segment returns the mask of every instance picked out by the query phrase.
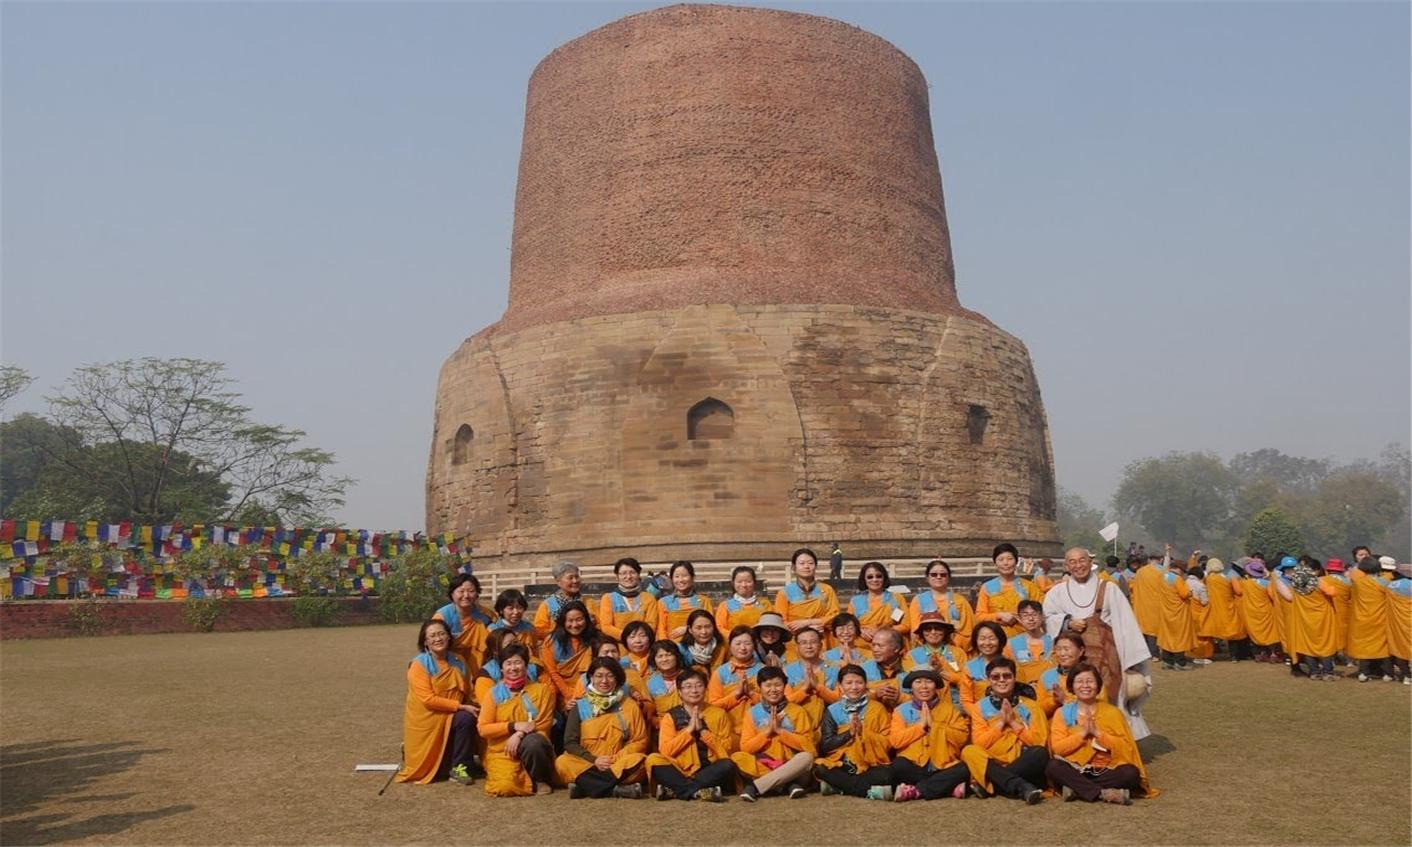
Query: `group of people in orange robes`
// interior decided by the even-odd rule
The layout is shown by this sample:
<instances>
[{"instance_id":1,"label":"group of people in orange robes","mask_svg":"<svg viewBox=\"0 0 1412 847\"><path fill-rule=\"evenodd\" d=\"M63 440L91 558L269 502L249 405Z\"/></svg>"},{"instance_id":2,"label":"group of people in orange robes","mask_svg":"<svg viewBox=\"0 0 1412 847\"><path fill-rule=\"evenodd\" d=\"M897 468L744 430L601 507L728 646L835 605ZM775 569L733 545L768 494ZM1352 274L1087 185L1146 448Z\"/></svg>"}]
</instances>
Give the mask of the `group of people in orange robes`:
<instances>
[{"instance_id":1,"label":"group of people in orange robes","mask_svg":"<svg viewBox=\"0 0 1412 847\"><path fill-rule=\"evenodd\" d=\"M950 588L951 569L943 559L928 563L925 588L906 596L893 590L886 566L870 561L858 572L857 591L842 604L832 587L816 579L818 558L806 548L791 556L790 578L771 600L760 595L753 568L735 568L729 597L714 600L696 591L692 563L676 562L669 571L671 589L658 598L644 584L639 563L627 557L615 564L618 586L594 601L582 596L579 568L563 562L553 571L558 590L528 616L528 602L518 590L504 591L485 609L476 577L460 574L451 581L448 604L420 626L417 655L408 666L401 781L424 783L445 777L469 785L480 779L491 796L523 796L567 789L571 798L598 797L757 801L764 797L841 794L885 801L1002 796L1037 804L1047 797L1122 804L1153 795L1127 715L1085 654L1085 640L1075 632L1046 633L1044 585L1017 572L1018 551L1004 543L994 550L997 576L980 585L973 604L967 592Z\"/></svg>"},{"instance_id":2,"label":"group of people in orange robes","mask_svg":"<svg viewBox=\"0 0 1412 847\"><path fill-rule=\"evenodd\" d=\"M1118 576L1128 592L1141 629L1166 669L1187 670L1210 661L1219 646L1231 659L1290 664L1291 673L1324 682L1341 678L1339 664L1355 667L1359 681L1384 680L1412 685L1409 662L1412 651L1412 565L1398 563L1389 556L1375 556L1367 546L1358 546L1349 565L1341 559L1278 554L1269 561L1260 552L1227 563L1195 553L1185 561L1166 555L1132 557Z\"/></svg>"}]
</instances>

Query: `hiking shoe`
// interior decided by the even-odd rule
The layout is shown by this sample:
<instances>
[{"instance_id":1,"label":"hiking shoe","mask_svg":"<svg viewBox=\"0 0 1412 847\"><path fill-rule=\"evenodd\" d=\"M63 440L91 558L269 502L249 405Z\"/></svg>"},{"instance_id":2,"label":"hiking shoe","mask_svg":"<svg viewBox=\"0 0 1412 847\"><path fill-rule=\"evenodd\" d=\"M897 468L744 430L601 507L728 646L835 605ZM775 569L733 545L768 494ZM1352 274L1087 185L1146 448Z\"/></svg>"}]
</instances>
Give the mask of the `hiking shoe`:
<instances>
[{"instance_id":1,"label":"hiking shoe","mask_svg":"<svg viewBox=\"0 0 1412 847\"><path fill-rule=\"evenodd\" d=\"M890 801L894 800L894 792L891 786L885 785L876 785L869 788L865 798L871 800Z\"/></svg>"},{"instance_id":2,"label":"hiking shoe","mask_svg":"<svg viewBox=\"0 0 1412 847\"><path fill-rule=\"evenodd\" d=\"M1075 800L1075 795L1072 789L1067 785L1061 786L1061 797L1064 802L1070 802Z\"/></svg>"},{"instance_id":3,"label":"hiking shoe","mask_svg":"<svg viewBox=\"0 0 1412 847\"><path fill-rule=\"evenodd\" d=\"M675 798L675 792L667 786L663 784L658 784L655 789L655 799L659 801L667 801Z\"/></svg>"},{"instance_id":4,"label":"hiking shoe","mask_svg":"<svg viewBox=\"0 0 1412 847\"><path fill-rule=\"evenodd\" d=\"M807 790L801 783L795 783L790 786L788 794L789 799L802 799L808 794Z\"/></svg>"},{"instance_id":5,"label":"hiking shoe","mask_svg":"<svg viewBox=\"0 0 1412 847\"><path fill-rule=\"evenodd\" d=\"M1027 805L1035 805L1040 804L1043 800L1043 791L1036 787L1031 787L1023 791L1022 797Z\"/></svg>"},{"instance_id":6,"label":"hiking shoe","mask_svg":"<svg viewBox=\"0 0 1412 847\"><path fill-rule=\"evenodd\" d=\"M1108 788L1100 790L1100 798L1102 802L1124 805L1131 805L1130 792L1126 789L1119 789Z\"/></svg>"},{"instance_id":7,"label":"hiking shoe","mask_svg":"<svg viewBox=\"0 0 1412 847\"><path fill-rule=\"evenodd\" d=\"M718 803L724 803L725 799L721 788L717 786L707 787L696 791L695 798L700 801Z\"/></svg>"},{"instance_id":8,"label":"hiking shoe","mask_svg":"<svg viewBox=\"0 0 1412 847\"><path fill-rule=\"evenodd\" d=\"M893 802L906 802L921 799L921 792L913 785L902 783L897 786L893 793Z\"/></svg>"},{"instance_id":9,"label":"hiking shoe","mask_svg":"<svg viewBox=\"0 0 1412 847\"><path fill-rule=\"evenodd\" d=\"M470 773L466 765L461 764L452 767L449 773L449 778L459 784L469 786L474 784L474 778Z\"/></svg>"},{"instance_id":10,"label":"hiking shoe","mask_svg":"<svg viewBox=\"0 0 1412 847\"><path fill-rule=\"evenodd\" d=\"M641 784L635 783L627 785L621 785L615 786L612 793L615 798L626 799L638 799L642 798L644 793Z\"/></svg>"},{"instance_id":11,"label":"hiking shoe","mask_svg":"<svg viewBox=\"0 0 1412 847\"><path fill-rule=\"evenodd\" d=\"M570 800L587 798L587 792L575 782L571 782L568 786L568 791L569 798Z\"/></svg>"},{"instance_id":12,"label":"hiking shoe","mask_svg":"<svg viewBox=\"0 0 1412 847\"><path fill-rule=\"evenodd\" d=\"M826 781L820 779L819 792L822 796L833 796L841 793L837 788Z\"/></svg>"},{"instance_id":13,"label":"hiking shoe","mask_svg":"<svg viewBox=\"0 0 1412 847\"><path fill-rule=\"evenodd\" d=\"M758 789L751 783L743 789L739 796L740 800L750 803L755 803L760 797Z\"/></svg>"}]
</instances>

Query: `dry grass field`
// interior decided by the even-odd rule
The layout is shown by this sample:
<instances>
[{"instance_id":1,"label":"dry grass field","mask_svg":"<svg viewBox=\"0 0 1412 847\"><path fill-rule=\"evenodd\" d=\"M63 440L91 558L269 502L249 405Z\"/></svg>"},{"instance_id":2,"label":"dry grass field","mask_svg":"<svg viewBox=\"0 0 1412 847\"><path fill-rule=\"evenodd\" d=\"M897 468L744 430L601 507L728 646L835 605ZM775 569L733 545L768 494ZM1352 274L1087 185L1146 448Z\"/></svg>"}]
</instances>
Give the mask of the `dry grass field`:
<instances>
[{"instance_id":1,"label":"dry grass field","mask_svg":"<svg viewBox=\"0 0 1412 847\"><path fill-rule=\"evenodd\" d=\"M413 652L414 626L219 634L161 635L0 643L0 700L4 731L0 760L0 841L7 845L70 842L143 844L626 843L697 844L1139 843L1154 844L1409 844L1412 840L1409 689L1399 684L1309 683L1272 666L1217 664L1192 673L1160 672L1149 717L1158 735L1143 744L1160 798L1126 807L1049 802L1033 809L1001 799L887 805L848 798L772 799L754 806L607 800L570 802L564 792L540 799L490 800L476 787L394 785L378 798L382 774L353 774L353 764L397 759L406 662Z\"/></svg>"}]
</instances>

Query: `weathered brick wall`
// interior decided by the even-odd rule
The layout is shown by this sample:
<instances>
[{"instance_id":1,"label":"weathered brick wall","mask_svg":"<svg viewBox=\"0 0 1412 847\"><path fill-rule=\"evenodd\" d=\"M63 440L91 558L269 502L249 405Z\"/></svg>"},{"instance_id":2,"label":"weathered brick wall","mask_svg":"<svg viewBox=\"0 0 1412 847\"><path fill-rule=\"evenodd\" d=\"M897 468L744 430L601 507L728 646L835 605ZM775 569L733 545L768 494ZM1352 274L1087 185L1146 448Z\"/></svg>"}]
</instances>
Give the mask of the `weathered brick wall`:
<instances>
[{"instance_id":1,"label":"weathered brick wall","mask_svg":"<svg viewBox=\"0 0 1412 847\"><path fill-rule=\"evenodd\" d=\"M464 342L441 369L427 487L427 527L470 535L480 566L541 565L568 555L591 564L631 552L646 560L780 558L800 542L844 541L854 558L979 554L1006 538L1037 554L1057 553L1051 450L1039 391L1025 346L958 302L924 78L914 63L884 40L838 21L792 13L716 6L677 6L630 16L563 45L542 61L530 80L513 237L509 308L501 321ZM689 438L688 415L703 402L730 406L710 427L733 426L730 439ZM976 421L986 424L978 444L970 432Z\"/></svg>"},{"instance_id":2,"label":"weathered brick wall","mask_svg":"<svg viewBox=\"0 0 1412 847\"><path fill-rule=\"evenodd\" d=\"M102 623L98 635L116 635L191 632L193 628L182 619L182 601L105 601L94 603L74 601L26 600L0 603L0 639L66 637L81 635L71 610L77 607L92 611ZM300 625L291 614L293 599L267 599L235 600L226 603L213 631L219 632L294 628ZM337 625L359 625L381 623L378 598L345 598Z\"/></svg>"},{"instance_id":3,"label":"weathered brick wall","mask_svg":"<svg viewBox=\"0 0 1412 847\"><path fill-rule=\"evenodd\" d=\"M680 556L708 559L779 558L800 541L845 541L853 558L984 554L999 538L1015 541L1034 554L1056 553L1052 460L1039 390L1023 344L990 324L961 316L839 306L713 306L577 320L510 333L483 333L467 341L442 369L428 482L428 527L469 533L480 567L541 564L566 555L588 562L609 561L631 550L650 561ZM735 411L734 437L724 440L687 440L688 410L707 397L723 401ZM464 423L476 431L466 463L453 464L449 437ZM967 423L971 405L983 406L990 416L981 444L972 444Z\"/></svg>"}]
</instances>

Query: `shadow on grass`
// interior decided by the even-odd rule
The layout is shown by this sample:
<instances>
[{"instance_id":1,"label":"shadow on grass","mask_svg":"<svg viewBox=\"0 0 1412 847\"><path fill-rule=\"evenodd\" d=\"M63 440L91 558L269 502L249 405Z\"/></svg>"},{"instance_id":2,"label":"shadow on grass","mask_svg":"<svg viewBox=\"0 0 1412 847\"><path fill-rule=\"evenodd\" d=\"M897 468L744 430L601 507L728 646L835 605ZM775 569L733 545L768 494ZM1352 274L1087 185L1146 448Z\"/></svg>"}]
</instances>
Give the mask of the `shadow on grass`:
<instances>
[{"instance_id":1,"label":"shadow on grass","mask_svg":"<svg viewBox=\"0 0 1412 847\"><path fill-rule=\"evenodd\" d=\"M166 752L165 748L144 747L134 740L85 744L71 739L11 744L0 747L0 783L3 787L3 819L0 823L0 841L6 844L26 844L49 843L90 836L116 834L141 821L191 811L193 806L170 806L155 810L99 815L80 820L71 814L52 814L52 804L59 802L73 803L130 798L133 794L83 795L84 791L97 780L129 771L146 755ZM46 813L24 818L16 817L42 808Z\"/></svg>"},{"instance_id":2,"label":"shadow on grass","mask_svg":"<svg viewBox=\"0 0 1412 847\"><path fill-rule=\"evenodd\" d=\"M1153 734L1139 741L1137 745L1142 759L1145 763L1149 763L1170 752L1174 752L1177 748L1166 736Z\"/></svg>"}]
</instances>

